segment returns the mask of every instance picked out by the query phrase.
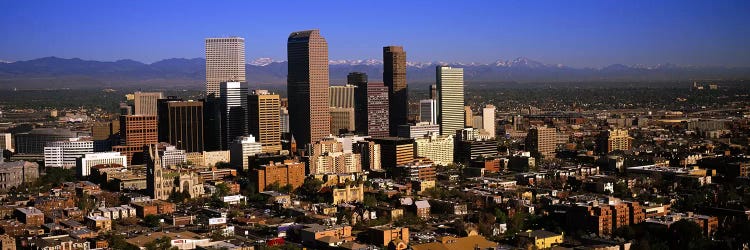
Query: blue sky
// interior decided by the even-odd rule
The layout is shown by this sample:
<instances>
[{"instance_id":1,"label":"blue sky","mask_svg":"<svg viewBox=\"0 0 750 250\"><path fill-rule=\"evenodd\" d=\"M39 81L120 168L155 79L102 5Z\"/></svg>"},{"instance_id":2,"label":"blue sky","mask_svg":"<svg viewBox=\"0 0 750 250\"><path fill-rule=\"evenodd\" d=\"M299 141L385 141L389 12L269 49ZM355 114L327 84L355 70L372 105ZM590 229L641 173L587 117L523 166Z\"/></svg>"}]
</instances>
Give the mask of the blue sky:
<instances>
[{"instance_id":1,"label":"blue sky","mask_svg":"<svg viewBox=\"0 0 750 250\"><path fill-rule=\"evenodd\" d=\"M246 37L246 52L248 60L263 57L286 60L286 37L291 31L319 28L328 41L330 59L380 59L383 45L404 45L410 61L490 62L525 57L547 63L584 67L599 67L615 63L630 64L659 64L750 66L750 0L731 1L611 1L607 0L543 1L419 1L233 1L71 1L50 1L0 0L0 60L17 61L49 56L103 60L131 59L148 62L177 57L203 57L203 38L234 35Z\"/></svg>"}]
</instances>

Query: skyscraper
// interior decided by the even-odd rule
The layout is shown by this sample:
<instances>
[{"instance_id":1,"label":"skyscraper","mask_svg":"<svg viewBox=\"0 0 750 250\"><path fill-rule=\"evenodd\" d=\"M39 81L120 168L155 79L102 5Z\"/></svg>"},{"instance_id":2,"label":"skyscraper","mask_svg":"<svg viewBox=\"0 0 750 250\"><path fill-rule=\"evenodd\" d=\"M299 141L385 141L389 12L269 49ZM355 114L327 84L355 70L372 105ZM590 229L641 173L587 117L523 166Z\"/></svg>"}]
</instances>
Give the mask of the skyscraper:
<instances>
[{"instance_id":1,"label":"skyscraper","mask_svg":"<svg viewBox=\"0 0 750 250\"><path fill-rule=\"evenodd\" d=\"M345 108L354 108L355 103L354 96L355 89L355 85L348 84L343 86L330 86L329 89L330 107Z\"/></svg>"},{"instance_id":2,"label":"skyscraper","mask_svg":"<svg viewBox=\"0 0 750 250\"><path fill-rule=\"evenodd\" d=\"M549 128L545 126L537 126L530 128L526 138L526 146L527 150L535 153L546 158L554 158L554 154L556 145L556 128Z\"/></svg>"},{"instance_id":3,"label":"skyscraper","mask_svg":"<svg viewBox=\"0 0 750 250\"><path fill-rule=\"evenodd\" d=\"M423 122L427 122L433 124L438 124L437 121L437 101L434 99L423 99L425 100L420 100L420 121Z\"/></svg>"},{"instance_id":4,"label":"skyscraper","mask_svg":"<svg viewBox=\"0 0 750 250\"><path fill-rule=\"evenodd\" d=\"M368 77L366 73L360 72L350 72L347 76L347 84L355 86L354 94L355 116L355 130L358 134L367 135L367 108L368 98L367 87Z\"/></svg>"},{"instance_id":5,"label":"skyscraper","mask_svg":"<svg viewBox=\"0 0 750 250\"><path fill-rule=\"evenodd\" d=\"M431 84L433 85L430 85L430 99L436 100L437 98L437 86L435 84Z\"/></svg>"},{"instance_id":6,"label":"skyscraper","mask_svg":"<svg viewBox=\"0 0 750 250\"><path fill-rule=\"evenodd\" d=\"M159 121L160 141L165 141L179 149L188 152L200 152L204 151L204 119L203 114L204 105L202 101L194 101L168 100L160 103Z\"/></svg>"},{"instance_id":7,"label":"skyscraper","mask_svg":"<svg viewBox=\"0 0 750 250\"><path fill-rule=\"evenodd\" d=\"M228 148L229 144L236 138L247 134L247 91L248 91L246 82L223 82L221 85L220 92L222 124L222 148Z\"/></svg>"},{"instance_id":8,"label":"skyscraper","mask_svg":"<svg viewBox=\"0 0 750 250\"><path fill-rule=\"evenodd\" d=\"M371 82L367 84L367 131L366 135L373 137L385 137L389 135L389 118L391 114L389 112L389 103L388 88L383 83Z\"/></svg>"},{"instance_id":9,"label":"skyscraper","mask_svg":"<svg viewBox=\"0 0 750 250\"><path fill-rule=\"evenodd\" d=\"M495 138L496 136L495 119L495 115L496 109L494 105L488 104L484 109L483 107L482 115L483 129L490 137L491 138Z\"/></svg>"},{"instance_id":10,"label":"skyscraper","mask_svg":"<svg viewBox=\"0 0 750 250\"><path fill-rule=\"evenodd\" d=\"M408 94L406 78L406 53L402 46L387 46L383 48L383 56L384 66L383 79L384 83L389 89L389 126L390 135L396 136L398 125L407 124L408 108Z\"/></svg>"},{"instance_id":11,"label":"skyscraper","mask_svg":"<svg viewBox=\"0 0 750 250\"><path fill-rule=\"evenodd\" d=\"M464 127L473 127L473 112L470 106L464 106Z\"/></svg>"},{"instance_id":12,"label":"skyscraper","mask_svg":"<svg viewBox=\"0 0 750 250\"><path fill-rule=\"evenodd\" d=\"M157 100L163 98L163 94L160 92L134 92L134 106L135 110L134 115L157 115Z\"/></svg>"},{"instance_id":13,"label":"skyscraper","mask_svg":"<svg viewBox=\"0 0 750 250\"><path fill-rule=\"evenodd\" d=\"M143 159L144 146L158 143L157 118L156 116L135 115L124 115L120 117L120 133L121 141L120 145L112 147L112 150L121 153L127 157L129 163L134 163L133 159L137 159L134 164L141 164ZM140 155L137 157L133 157L136 155Z\"/></svg>"},{"instance_id":14,"label":"skyscraper","mask_svg":"<svg viewBox=\"0 0 750 250\"><path fill-rule=\"evenodd\" d=\"M243 82L246 80L245 65L245 51L244 38L236 37L230 37L226 38L205 38L206 67L206 96L213 94L218 97L221 83L230 81Z\"/></svg>"},{"instance_id":15,"label":"skyscraper","mask_svg":"<svg viewBox=\"0 0 750 250\"><path fill-rule=\"evenodd\" d=\"M262 143L258 142L252 134L248 136L240 136L236 138L232 142L230 148L230 162L234 168L240 170L247 171L249 167L248 162L248 157L261 153L262 153Z\"/></svg>"},{"instance_id":16,"label":"skyscraper","mask_svg":"<svg viewBox=\"0 0 750 250\"><path fill-rule=\"evenodd\" d=\"M454 135L456 131L464 128L464 99L463 72L463 68L454 68L446 66L437 66L436 75L437 80L438 114L438 122L441 127L441 135Z\"/></svg>"},{"instance_id":17,"label":"skyscraper","mask_svg":"<svg viewBox=\"0 0 750 250\"><path fill-rule=\"evenodd\" d=\"M318 141L330 133L329 86L328 47L325 38L320 35L319 30L308 30L304 31L293 32L289 35L287 47L288 57L288 71L287 84L289 100L290 130L299 145L306 145L312 142Z\"/></svg>"},{"instance_id":18,"label":"skyscraper","mask_svg":"<svg viewBox=\"0 0 750 250\"><path fill-rule=\"evenodd\" d=\"M275 153L282 149L281 145L280 104L280 99L279 95L271 93L265 90L255 90L252 94L248 96L248 107L249 133L258 137L258 139L262 144L262 151L268 153Z\"/></svg>"}]
</instances>

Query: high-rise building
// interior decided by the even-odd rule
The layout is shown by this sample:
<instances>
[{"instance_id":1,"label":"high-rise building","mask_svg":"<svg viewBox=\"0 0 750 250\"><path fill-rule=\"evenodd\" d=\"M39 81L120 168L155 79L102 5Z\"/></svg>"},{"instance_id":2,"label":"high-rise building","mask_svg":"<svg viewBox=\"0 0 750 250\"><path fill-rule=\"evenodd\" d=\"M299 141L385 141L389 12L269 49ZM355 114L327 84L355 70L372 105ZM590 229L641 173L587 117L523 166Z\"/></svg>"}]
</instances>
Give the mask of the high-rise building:
<instances>
[{"instance_id":1,"label":"high-rise building","mask_svg":"<svg viewBox=\"0 0 750 250\"><path fill-rule=\"evenodd\" d=\"M527 150L538 154L546 158L554 158L554 156L556 145L556 128L549 128L545 126L537 126L530 128L526 138L526 146Z\"/></svg>"},{"instance_id":2,"label":"high-rise building","mask_svg":"<svg viewBox=\"0 0 750 250\"><path fill-rule=\"evenodd\" d=\"M430 86L430 99L437 100L437 85L433 84L431 85Z\"/></svg>"},{"instance_id":3,"label":"high-rise building","mask_svg":"<svg viewBox=\"0 0 750 250\"><path fill-rule=\"evenodd\" d=\"M157 118L156 116L137 115L125 115L120 117L120 135L121 141L119 146L113 146L112 150L121 153L127 157L127 161L132 164L140 164L144 157L133 157L144 152L144 146L158 143ZM133 159L138 159L134 163Z\"/></svg>"},{"instance_id":4,"label":"high-rise building","mask_svg":"<svg viewBox=\"0 0 750 250\"><path fill-rule=\"evenodd\" d=\"M76 166L76 159L85 155L86 154L94 152L94 145L93 141L85 138L73 138L62 141L49 142L44 149L44 161L45 167L57 167L69 169Z\"/></svg>"},{"instance_id":5,"label":"high-rise building","mask_svg":"<svg viewBox=\"0 0 750 250\"><path fill-rule=\"evenodd\" d=\"M628 134L628 130L620 129L614 129L612 130L602 131L599 136L597 140L597 151L602 154L606 154L618 150L626 151L631 149L632 138Z\"/></svg>"},{"instance_id":6,"label":"high-rise building","mask_svg":"<svg viewBox=\"0 0 750 250\"><path fill-rule=\"evenodd\" d=\"M299 145L305 145L319 140L328 135L330 131L329 86L328 46L325 38L321 36L319 30L309 30L293 32L289 35L287 47L288 57L288 71L287 84L289 100L290 130Z\"/></svg>"},{"instance_id":7,"label":"high-rise building","mask_svg":"<svg viewBox=\"0 0 750 250\"><path fill-rule=\"evenodd\" d=\"M420 138L416 138L414 144L416 155L420 157L425 157L431 160L434 164L446 166L454 162L454 135L441 136L436 134L432 134Z\"/></svg>"},{"instance_id":8,"label":"high-rise building","mask_svg":"<svg viewBox=\"0 0 750 250\"><path fill-rule=\"evenodd\" d=\"M389 121L389 88L382 83L374 82L368 82L368 78L367 74L360 72L352 72L347 76L348 84L356 86L355 91L355 122L356 132L362 135L366 135L374 137L384 137L388 136L390 132Z\"/></svg>"},{"instance_id":9,"label":"high-rise building","mask_svg":"<svg viewBox=\"0 0 750 250\"><path fill-rule=\"evenodd\" d=\"M408 118L408 92L406 78L406 53L402 46L387 46L383 48L383 56L384 66L383 77L384 85L388 87L389 91L389 131L391 136L395 136L399 125L407 124Z\"/></svg>"},{"instance_id":10,"label":"high-rise building","mask_svg":"<svg viewBox=\"0 0 750 250\"><path fill-rule=\"evenodd\" d=\"M230 150L230 164L236 169L245 171L248 170L248 157L262 153L262 143L257 141L253 134L248 136L241 136L236 138L231 145Z\"/></svg>"},{"instance_id":11,"label":"high-rise building","mask_svg":"<svg viewBox=\"0 0 750 250\"><path fill-rule=\"evenodd\" d=\"M76 159L76 171L78 176L89 176L91 172L91 167L98 165L107 164L117 164L127 168L128 164L127 157L122 155L118 152L100 152L98 153L88 153Z\"/></svg>"},{"instance_id":12,"label":"high-rise building","mask_svg":"<svg viewBox=\"0 0 750 250\"><path fill-rule=\"evenodd\" d=\"M279 162L271 162L265 165L261 165L258 169L253 169L251 176L257 185L257 192L263 192L269 186L275 183L282 187L289 185L291 186L293 190L299 187L304 183L305 176L305 164L294 160L285 160L283 163Z\"/></svg>"},{"instance_id":13,"label":"high-rise building","mask_svg":"<svg viewBox=\"0 0 750 250\"><path fill-rule=\"evenodd\" d=\"M200 152L204 151L204 103L201 101L184 101L176 99L163 99L159 101L158 115L159 117L159 140L173 145L178 149L184 150L187 152Z\"/></svg>"},{"instance_id":14,"label":"high-rise building","mask_svg":"<svg viewBox=\"0 0 750 250\"><path fill-rule=\"evenodd\" d=\"M92 140L104 140L111 139L109 138L119 132L119 123L118 119L113 121L108 121L98 122L92 125L92 130L91 128L92 136Z\"/></svg>"},{"instance_id":15,"label":"high-rise building","mask_svg":"<svg viewBox=\"0 0 750 250\"><path fill-rule=\"evenodd\" d=\"M381 163L381 152L380 145L374 142L370 141L359 141L353 144L353 150L354 153L360 154L362 163L361 164L363 169L366 169L372 171L378 171L382 170Z\"/></svg>"},{"instance_id":16,"label":"high-rise building","mask_svg":"<svg viewBox=\"0 0 750 250\"><path fill-rule=\"evenodd\" d=\"M470 106L464 106L464 127L473 127L473 112Z\"/></svg>"},{"instance_id":17,"label":"high-rise building","mask_svg":"<svg viewBox=\"0 0 750 250\"><path fill-rule=\"evenodd\" d=\"M355 104L355 97L354 99L355 91L355 85L348 84L341 86L329 86L329 97L330 101L329 103L330 107L349 108L354 108Z\"/></svg>"},{"instance_id":18,"label":"high-rise building","mask_svg":"<svg viewBox=\"0 0 750 250\"><path fill-rule=\"evenodd\" d=\"M219 96L221 82L246 82L245 61L245 49L244 38L236 37L228 37L226 38L205 38L206 69L206 96L212 95Z\"/></svg>"},{"instance_id":19,"label":"high-rise building","mask_svg":"<svg viewBox=\"0 0 750 250\"><path fill-rule=\"evenodd\" d=\"M258 141L262 143L262 151L268 153L276 153L282 149L281 142L281 134L280 99L279 95L271 93L265 90L255 90L252 94L248 96L248 107L249 133L258 137Z\"/></svg>"},{"instance_id":20,"label":"high-rise building","mask_svg":"<svg viewBox=\"0 0 750 250\"><path fill-rule=\"evenodd\" d=\"M414 159L414 140L410 138L386 137L384 138L372 138L368 140L380 145L381 151L381 165L383 169L389 169L394 168L399 165L403 165L413 161Z\"/></svg>"},{"instance_id":21,"label":"high-rise building","mask_svg":"<svg viewBox=\"0 0 750 250\"><path fill-rule=\"evenodd\" d=\"M399 126L398 137L411 138L420 138L430 134L439 134L439 125L428 122L421 122L414 124L408 124Z\"/></svg>"},{"instance_id":22,"label":"high-rise building","mask_svg":"<svg viewBox=\"0 0 750 250\"><path fill-rule=\"evenodd\" d=\"M235 138L246 135L248 131L247 128L248 123L247 116L247 84L244 82L222 82L221 85L220 92L222 124L222 139L225 144L221 148L228 148L229 145Z\"/></svg>"},{"instance_id":23,"label":"high-rise building","mask_svg":"<svg viewBox=\"0 0 750 250\"><path fill-rule=\"evenodd\" d=\"M434 99L423 99L425 100L420 100L420 109L419 113L420 115L420 121L423 122L427 122L433 124L438 124L437 119L437 101Z\"/></svg>"},{"instance_id":24,"label":"high-rise building","mask_svg":"<svg viewBox=\"0 0 750 250\"><path fill-rule=\"evenodd\" d=\"M441 135L454 135L456 131L464 128L464 97L463 72L463 68L454 68L446 66L437 66L436 75L437 80L438 110L438 122L441 127Z\"/></svg>"},{"instance_id":25,"label":"high-rise building","mask_svg":"<svg viewBox=\"0 0 750 250\"><path fill-rule=\"evenodd\" d=\"M12 134L10 133L0 133L0 152L2 152L4 150L8 150L12 152L14 152L13 141Z\"/></svg>"},{"instance_id":26,"label":"high-rise building","mask_svg":"<svg viewBox=\"0 0 750 250\"><path fill-rule=\"evenodd\" d=\"M320 174L333 173L340 174L361 172L362 168L361 163L362 163L360 154L349 152L344 152L343 143L336 140L335 138L327 137L320 141L310 144L309 155L309 166L310 174Z\"/></svg>"},{"instance_id":27,"label":"high-rise building","mask_svg":"<svg viewBox=\"0 0 750 250\"><path fill-rule=\"evenodd\" d=\"M483 123L482 127L486 134L487 133L490 137L491 138L496 138L495 115L496 109L494 105L488 104L484 109L483 107L482 116L482 123Z\"/></svg>"},{"instance_id":28,"label":"high-rise building","mask_svg":"<svg viewBox=\"0 0 750 250\"><path fill-rule=\"evenodd\" d=\"M153 115L153 116L157 115L157 100L162 99L164 95L160 92L138 92L140 91L134 93L134 109L135 107L134 114L137 115Z\"/></svg>"},{"instance_id":29,"label":"high-rise building","mask_svg":"<svg viewBox=\"0 0 750 250\"><path fill-rule=\"evenodd\" d=\"M355 115L354 108L330 107L331 123L330 127L331 131L330 133L336 135L343 132L344 133L355 130Z\"/></svg>"},{"instance_id":30,"label":"high-rise building","mask_svg":"<svg viewBox=\"0 0 750 250\"><path fill-rule=\"evenodd\" d=\"M280 125L281 133L290 133L289 114L287 107L280 107L279 111L280 115Z\"/></svg>"}]
</instances>

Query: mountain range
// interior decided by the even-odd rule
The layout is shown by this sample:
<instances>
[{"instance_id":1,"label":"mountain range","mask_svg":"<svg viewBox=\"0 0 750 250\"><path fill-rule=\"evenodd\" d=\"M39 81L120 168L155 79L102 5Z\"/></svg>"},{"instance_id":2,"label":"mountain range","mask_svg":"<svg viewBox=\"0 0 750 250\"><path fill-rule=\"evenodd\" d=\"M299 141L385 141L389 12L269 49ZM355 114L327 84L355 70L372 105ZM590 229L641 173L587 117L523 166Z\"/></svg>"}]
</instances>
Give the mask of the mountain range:
<instances>
[{"instance_id":1,"label":"mountain range","mask_svg":"<svg viewBox=\"0 0 750 250\"><path fill-rule=\"evenodd\" d=\"M201 58L188 59L180 58L167 59L148 64L128 59L111 62L95 61L76 58L68 59L53 57L46 57L32 60L12 62L0 61L0 89L16 88L21 89L92 88L177 88L200 89L204 87L205 75L205 59ZM435 68L438 64L464 68L465 81L468 86L477 85L485 86L504 83L523 84L527 83L614 82L666 82L702 80L729 80L750 79L750 67L694 66L685 66L666 64L652 66L615 64L600 68L575 68L557 64L547 64L521 57L511 60L499 60L493 63L407 62L407 81L417 86L431 84L435 82ZM250 61L246 66L248 84L271 88L282 88L286 82L287 62L265 58ZM383 68L382 61L371 59L369 60L330 60L330 74L331 84L338 85L345 83L347 73L352 72L366 72L372 81L381 81Z\"/></svg>"}]
</instances>

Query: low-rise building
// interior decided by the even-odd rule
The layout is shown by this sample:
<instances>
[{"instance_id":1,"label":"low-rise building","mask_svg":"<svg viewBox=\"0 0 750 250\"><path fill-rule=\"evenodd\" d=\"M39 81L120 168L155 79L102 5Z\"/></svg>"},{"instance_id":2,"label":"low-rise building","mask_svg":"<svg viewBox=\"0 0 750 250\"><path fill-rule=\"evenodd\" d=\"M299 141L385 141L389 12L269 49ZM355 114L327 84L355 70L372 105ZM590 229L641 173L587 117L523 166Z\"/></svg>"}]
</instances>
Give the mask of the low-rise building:
<instances>
[{"instance_id":1,"label":"low-rise building","mask_svg":"<svg viewBox=\"0 0 750 250\"><path fill-rule=\"evenodd\" d=\"M551 248L556 245L563 243L563 235L543 230L534 230L532 231L520 232L515 235L518 239L519 247L525 248L528 246L532 246L536 249L547 249Z\"/></svg>"}]
</instances>

